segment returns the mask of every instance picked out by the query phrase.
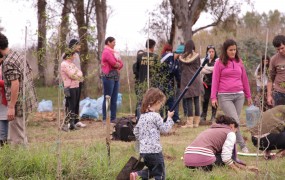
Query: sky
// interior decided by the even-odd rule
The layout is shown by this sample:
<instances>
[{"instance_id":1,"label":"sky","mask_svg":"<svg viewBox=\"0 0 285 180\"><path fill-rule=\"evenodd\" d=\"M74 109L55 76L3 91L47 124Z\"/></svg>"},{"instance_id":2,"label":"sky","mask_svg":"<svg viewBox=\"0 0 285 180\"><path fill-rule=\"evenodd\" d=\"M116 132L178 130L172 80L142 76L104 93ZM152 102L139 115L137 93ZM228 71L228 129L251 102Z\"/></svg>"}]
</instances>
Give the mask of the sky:
<instances>
[{"instance_id":1,"label":"sky","mask_svg":"<svg viewBox=\"0 0 285 180\"><path fill-rule=\"evenodd\" d=\"M153 10L161 0L107 0L108 5L112 6L113 12L108 20L106 37L111 36L115 37L116 41L116 49L124 51L135 51L139 49L143 49L145 42L148 37L147 34L142 33L142 29L147 25L149 17L148 12ZM36 34L37 22L37 10L31 5L22 0L15 1L5 0L0 0L1 7L0 14L1 24L5 29L3 33L8 37L9 41L10 47L24 47L25 39L25 28L27 25L28 33L28 42L35 42L37 38ZM268 11L278 9L280 12L285 13L285 9L284 0L252 0L254 5L254 9L260 13L264 12L268 13ZM198 27L204 24L209 17L210 16L203 14L194 27ZM247 6L242 8L243 12L250 11L251 7Z\"/></svg>"}]
</instances>

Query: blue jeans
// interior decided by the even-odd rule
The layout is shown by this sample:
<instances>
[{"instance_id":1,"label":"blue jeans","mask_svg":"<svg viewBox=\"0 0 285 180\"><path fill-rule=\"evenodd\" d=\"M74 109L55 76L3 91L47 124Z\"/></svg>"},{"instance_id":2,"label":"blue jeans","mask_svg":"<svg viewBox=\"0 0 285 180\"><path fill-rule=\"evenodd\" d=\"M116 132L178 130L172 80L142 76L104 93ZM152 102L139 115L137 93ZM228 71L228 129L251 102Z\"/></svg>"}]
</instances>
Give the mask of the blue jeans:
<instances>
[{"instance_id":1,"label":"blue jeans","mask_svg":"<svg viewBox=\"0 0 285 180\"><path fill-rule=\"evenodd\" d=\"M158 153L141 153L142 158L143 157L145 165L147 166L147 168L137 172L140 177L144 180L147 180L153 177L156 179L154 180L165 180L165 165L163 156L162 152Z\"/></svg>"},{"instance_id":2,"label":"blue jeans","mask_svg":"<svg viewBox=\"0 0 285 180\"><path fill-rule=\"evenodd\" d=\"M0 140L7 140L8 134L8 129L9 121L7 120L0 120Z\"/></svg>"},{"instance_id":3,"label":"blue jeans","mask_svg":"<svg viewBox=\"0 0 285 180\"><path fill-rule=\"evenodd\" d=\"M107 120L106 119L106 100L105 96L108 95L111 97L110 108L111 114L111 118L110 116L111 121L115 121L116 120L117 102L118 93L119 87L119 81L115 81L115 80L104 77L102 77L103 85L104 98L102 107L103 115L103 121Z\"/></svg>"}]
</instances>

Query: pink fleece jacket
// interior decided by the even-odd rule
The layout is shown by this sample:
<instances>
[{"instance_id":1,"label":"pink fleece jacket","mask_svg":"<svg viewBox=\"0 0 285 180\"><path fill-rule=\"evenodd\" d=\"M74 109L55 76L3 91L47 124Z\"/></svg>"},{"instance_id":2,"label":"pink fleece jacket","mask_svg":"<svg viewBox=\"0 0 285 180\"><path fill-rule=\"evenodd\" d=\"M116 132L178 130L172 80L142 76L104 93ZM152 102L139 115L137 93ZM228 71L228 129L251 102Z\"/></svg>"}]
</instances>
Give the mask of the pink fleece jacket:
<instances>
[{"instance_id":1,"label":"pink fleece jacket","mask_svg":"<svg viewBox=\"0 0 285 180\"><path fill-rule=\"evenodd\" d=\"M79 87L79 82L83 80L83 76L82 71L78 69L74 63L70 60L63 60L61 64L61 75L64 85L65 89L66 87L75 88Z\"/></svg>"},{"instance_id":2,"label":"pink fleece jacket","mask_svg":"<svg viewBox=\"0 0 285 180\"><path fill-rule=\"evenodd\" d=\"M229 60L227 65L225 67L222 63L218 58L214 66L212 82L211 95L211 99L216 101L217 97L217 93L236 93L242 91L244 92L245 96L247 99L251 98L251 94L248 79L245 68L241 59L238 63L234 58Z\"/></svg>"},{"instance_id":3,"label":"pink fleece jacket","mask_svg":"<svg viewBox=\"0 0 285 180\"><path fill-rule=\"evenodd\" d=\"M121 61L119 53L114 50L111 48L107 46L105 46L102 54L102 58L101 67L102 71L104 74L108 74L110 70L115 69L119 70L122 69L123 65L122 61ZM115 67L115 66L117 62L120 64L119 67Z\"/></svg>"}]
</instances>

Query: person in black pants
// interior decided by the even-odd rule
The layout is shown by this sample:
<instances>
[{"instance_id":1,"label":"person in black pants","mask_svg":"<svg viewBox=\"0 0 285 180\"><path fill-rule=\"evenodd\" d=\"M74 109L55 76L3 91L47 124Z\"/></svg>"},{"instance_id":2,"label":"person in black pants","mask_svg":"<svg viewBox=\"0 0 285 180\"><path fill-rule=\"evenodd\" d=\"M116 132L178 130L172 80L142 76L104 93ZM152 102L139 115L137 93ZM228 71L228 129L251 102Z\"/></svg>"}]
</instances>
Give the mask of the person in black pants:
<instances>
[{"instance_id":1,"label":"person in black pants","mask_svg":"<svg viewBox=\"0 0 285 180\"><path fill-rule=\"evenodd\" d=\"M284 157L285 155L285 127L284 125L285 121L284 116L285 118L285 105L278 105L273 108L266 111L262 113L262 118L255 126L250 129L251 132L253 145L257 147L258 145L258 138L260 138L259 149L264 151L265 149L265 159L271 159L277 157ZM274 156L270 155L272 150L279 150L279 152Z\"/></svg>"},{"instance_id":2,"label":"person in black pants","mask_svg":"<svg viewBox=\"0 0 285 180\"><path fill-rule=\"evenodd\" d=\"M206 57L209 53L210 56L209 61L204 67L201 72L203 76L203 80L204 92L205 92L204 97L202 100L203 101L202 105L201 124L205 123L206 122L208 107L209 102L211 95L212 76L214 66L216 58L218 57L214 46L212 45L208 45L207 48L206 53ZM212 122L215 121L216 114L217 108L212 106L212 113L210 121ZM204 58L203 62L205 60Z\"/></svg>"},{"instance_id":3,"label":"person in black pants","mask_svg":"<svg viewBox=\"0 0 285 180\"><path fill-rule=\"evenodd\" d=\"M74 57L73 63L74 63L77 68L81 71L81 67L80 54L81 46L79 41L75 39L71 39L68 46L69 48L70 49L75 52ZM77 114L79 114L79 106L81 94L81 91L83 86L83 82L79 82L79 95L78 93L79 98L76 100L78 101L76 107L75 106ZM77 118L75 120L75 125L78 127L82 127L82 128L86 127L86 124L85 124L80 121L79 120L79 116L77 116Z\"/></svg>"},{"instance_id":4,"label":"person in black pants","mask_svg":"<svg viewBox=\"0 0 285 180\"><path fill-rule=\"evenodd\" d=\"M64 61L61 63L61 67L60 71L62 80L63 80L64 86L64 92L66 100L67 120L65 123L66 126L68 121L70 123L70 127L68 128L71 130L75 130L79 128L76 126L76 119L78 119L79 111L79 103L80 95L79 82L83 82L83 75L81 71L77 68L73 61L75 57L75 52L71 51L66 51L63 57ZM69 130L64 126L63 129L65 131Z\"/></svg>"}]
</instances>

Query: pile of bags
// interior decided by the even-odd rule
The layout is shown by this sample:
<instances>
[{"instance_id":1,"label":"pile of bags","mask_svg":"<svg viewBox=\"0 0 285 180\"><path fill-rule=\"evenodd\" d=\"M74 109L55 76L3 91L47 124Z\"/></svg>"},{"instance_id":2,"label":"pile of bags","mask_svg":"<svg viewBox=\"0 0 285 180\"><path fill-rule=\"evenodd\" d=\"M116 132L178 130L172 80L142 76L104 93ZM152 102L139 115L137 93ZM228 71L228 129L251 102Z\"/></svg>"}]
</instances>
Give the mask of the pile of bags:
<instances>
[{"instance_id":1,"label":"pile of bags","mask_svg":"<svg viewBox=\"0 0 285 180\"><path fill-rule=\"evenodd\" d=\"M100 114L102 114L102 106L104 98L103 96L102 96L97 99L92 99L88 97L80 101L80 109L79 107L80 113L79 114L80 118L94 119L98 119ZM120 107L122 103L122 94L118 92L117 107Z\"/></svg>"},{"instance_id":2,"label":"pile of bags","mask_svg":"<svg viewBox=\"0 0 285 180\"><path fill-rule=\"evenodd\" d=\"M102 96L97 99L92 99L88 97L80 101L79 114L80 118L93 119L97 119L100 117L98 116L102 114L102 106L104 98ZM53 110L53 105L51 100L47 100L43 99L38 105L38 107L37 111L40 112L52 112ZM122 94L120 93L118 93L117 103L117 107L120 107L122 103ZM65 99L64 101L64 106L65 104Z\"/></svg>"}]
</instances>

